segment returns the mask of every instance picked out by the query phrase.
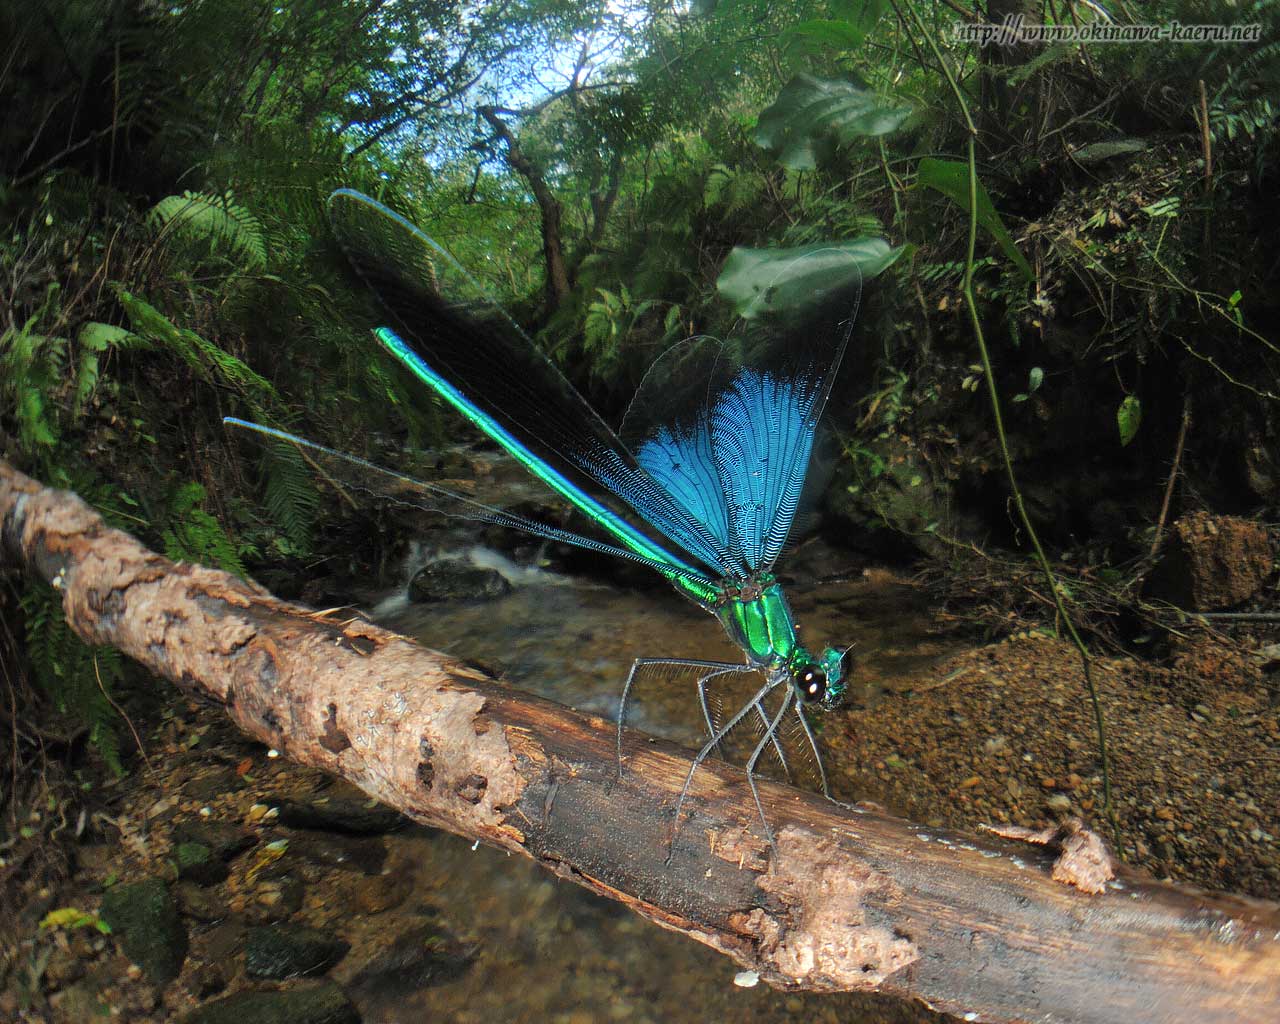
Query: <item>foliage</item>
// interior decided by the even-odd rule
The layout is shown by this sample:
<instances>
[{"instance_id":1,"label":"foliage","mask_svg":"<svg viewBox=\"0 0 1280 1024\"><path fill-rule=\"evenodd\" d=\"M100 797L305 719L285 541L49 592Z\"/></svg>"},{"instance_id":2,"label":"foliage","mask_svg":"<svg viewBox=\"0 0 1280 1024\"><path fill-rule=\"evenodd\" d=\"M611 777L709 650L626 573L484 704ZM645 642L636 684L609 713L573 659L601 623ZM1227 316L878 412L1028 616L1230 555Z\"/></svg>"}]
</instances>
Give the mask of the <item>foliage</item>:
<instances>
[{"instance_id":1,"label":"foliage","mask_svg":"<svg viewBox=\"0 0 1280 1024\"><path fill-rule=\"evenodd\" d=\"M801 309L826 290L845 286L852 266L863 283L872 280L894 263L902 253L902 247L892 248L883 238L860 238L852 241L819 243L795 248L761 250L736 248L728 255L716 287L742 317L751 318L770 308Z\"/></svg>"},{"instance_id":2,"label":"foliage","mask_svg":"<svg viewBox=\"0 0 1280 1024\"><path fill-rule=\"evenodd\" d=\"M21 604L26 626L26 651L33 677L62 713L80 718L88 727L90 741L115 773L123 774L115 711L109 693L122 682L124 670L122 654L112 648L90 648L74 634L63 616L60 595L44 582L32 582L27 590Z\"/></svg>"},{"instance_id":3,"label":"foliage","mask_svg":"<svg viewBox=\"0 0 1280 1024\"><path fill-rule=\"evenodd\" d=\"M964 211L969 213L969 198L966 167L962 162L926 157L920 161L917 171L917 182L945 195ZM995 207L984 185L980 180L977 184L977 222L994 238L1009 259L1028 280L1034 280L1034 273L1014 242Z\"/></svg>"},{"instance_id":4,"label":"foliage","mask_svg":"<svg viewBox=\"0 0 1280 1024\"><path fill-rule=\"evenodd\" d=\"M1141 402L1134 395L1127 395L1119 405L1116 415L1121 445L1128 445L1133 440L1137 433L1141 422Z\"/></svg>"},{"instance_id":5,"label":"foliage","mask_svg":"<svg viewBox=\"0 0 1280 1024\"><path fill-rule=\"evenodd\" d=\"M111 934L111 927L95 914L72 907L61 907L49 911L42 919L39 925L41 929L60 929L69 931L84 927L90 927L104 934Z\"/></svg>"},{"instance_id":6,"label":"foliage","mask_svg":"<svg viewBox=\"0 0 1280 1024\"><path fill-rule=\"evenodd\" d=\"M813 170L821 160L833 160L836 148L857 140L890 134L900 128L911 113L911 107L901 102L878 96L857 82L821 79L801 74L786 85L773 103L759 115L756 139L761 146L773 153L781 164L793 170Z\"/></svg>"},{"instance_id":7,"label":"foliage","mask_svg":"<svg viewBox=\"0 0 1280 1024\"><path fill-rule=\"evenodd\" d=\"M164 554L171 559L212 566L242 577L246 575L240 551L219 522L203 508L206 497L205 487L197 483L190 482L180 486L173 494L168 510L167 523L163 532Z\"/></svg>"},{"instance_id":8,"label":"foliage","mask_svg":"<svg viewBox=\"0 0 1280 1024\"><path fill-rule=\"evenodd\" d=\"M151 209L147 220L159 228L162 237L170 236L196 244L205 244L215 249L223 247L247 269L263 268L269 260L262 225L252 212L234 201L230 192L219 195L209 195L187 191L182 194L164 198Z\"/></svg>"}]
</instances>

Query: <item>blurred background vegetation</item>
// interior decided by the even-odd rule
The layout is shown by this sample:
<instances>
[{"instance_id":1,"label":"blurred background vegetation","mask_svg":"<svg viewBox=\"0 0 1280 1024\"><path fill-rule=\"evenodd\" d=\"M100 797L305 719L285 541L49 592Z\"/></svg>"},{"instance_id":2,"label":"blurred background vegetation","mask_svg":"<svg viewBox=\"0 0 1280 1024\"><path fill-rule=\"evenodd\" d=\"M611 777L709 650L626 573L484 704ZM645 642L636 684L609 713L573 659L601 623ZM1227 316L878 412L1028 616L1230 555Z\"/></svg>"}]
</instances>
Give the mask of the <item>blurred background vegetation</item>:
<instances>
[{"instance_id":1,"label":"blurred background vegetation","mask_svg":"<svg viewBox=\"0 0 1280 1024\"><path fill-rule=\"evenodd\" d=\"M1008 436L1030 514L1056 560L1101 567L1099 578L1123 592L1152 544L1175 449L1182 452L1174 507L1266 515L1280 508L1277 314L1280 3L1161 0L1143 5L1041 0L659 2L332 0L48 0L0 11L0 455L44 482L76 490L109 519L170 556L255 574L286 594L311 572L323 531L339 531L303 467L229 439L219 419L242 415L377 459L390 448L428 448L453 441L457 425L405 382L368 335L378 313L328 235L323 200L334 187L354 187L378 197L430 231L525 325L597 407L616 419L646 366L668 343L730 322L715 282L730 251L881 236L901 253L875 283L829 412L844 452L827 502L832 540L952 568L975 547L1024 558L960 292L968 224L965 120L915 19L933 34L976 116L979 184L976 298L1006 405ZM2 719L15 767L23 751L86 743L119 771L122 727L111 700L127 669L114 653L86 648L67 631L52 590L0 574L0 661L6 669ZM1032 22L1262 23L1261 41L1234 45L1066 45L980 48L951 38L952 25L1022 13Z\"/></svg>"}]
</instances>

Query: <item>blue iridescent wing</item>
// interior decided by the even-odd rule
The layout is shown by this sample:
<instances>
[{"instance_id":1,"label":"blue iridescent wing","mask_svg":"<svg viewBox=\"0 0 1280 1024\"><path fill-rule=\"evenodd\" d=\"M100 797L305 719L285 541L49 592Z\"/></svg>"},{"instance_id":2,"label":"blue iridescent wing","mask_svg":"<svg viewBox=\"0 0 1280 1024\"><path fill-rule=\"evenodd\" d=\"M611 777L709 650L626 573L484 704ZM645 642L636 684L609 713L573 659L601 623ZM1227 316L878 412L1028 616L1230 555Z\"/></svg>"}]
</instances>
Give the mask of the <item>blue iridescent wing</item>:
<instances>
[{"instance_id":1,"label":"blue iridescent wing","mask_svg":"<svg viewBox=\"0 0 1280 1024\"><path fill-rule=\"evenodd\" d=\"M782 267L768 287L762 287L731 335L723 342L705 336L680 344L661 357L643 381L623 423L622 436L640 462L690 514L704 521L728 550L731 575L741 578L770 569L784 548L801 500L817 427L850 336L861 292L860 266L847 250L834 248L809 252Z\"/></svg>"},{"instance_id":2,"label":"blue iridescent wing","mask_svg":"<svg viewBox=\"0 0 1280 1024\"><path fill-rule=\"evenodd\" d=\"M619 434L640 463L689 514L703 523L715 539L730 555L730 510L713 451L708 408L707 388L722 346L717 338L695 337L671 347L649 368L625 417ZM740 559L732 559L728 575L741 578L748 568Z\"/></svg>"},{"instance_id":3,"label":"blue iridescent wing","mask_svg":"<svg viewBox=\"0 0 1280 1024\"><path fill-rule=\"evenodd\" d=\"M413 374L540 478L624 545L641 556L705 578L727 576L733 563L723 543L639 464L614 433L510 318L485 297L483 289L437 244L403 217L359 193L341 189L330 197L329 208L333 229L354 267L380 298L388 314L388 326L376 331L378 338ZM594 485L620 498L662 539L654 539L603 505L587 492Z\"/></svg>"},{"instance_id":4,"label":"blue iridescent wing","mask_svg":"<svg viewBox=\"0 0 1280 1024\"><path fill-rule=\"evenodd\" d=\"M615 545L610 544L500 509L447 489L382 467L360 458L331 449L278 429L232 417L225 417L224 426L291 447L327 483L349 498L351 492L399 506L516 529L544 539L626 559L648 566L670 577L703 580L702 575Z\"/></svg>"}]
</instances>

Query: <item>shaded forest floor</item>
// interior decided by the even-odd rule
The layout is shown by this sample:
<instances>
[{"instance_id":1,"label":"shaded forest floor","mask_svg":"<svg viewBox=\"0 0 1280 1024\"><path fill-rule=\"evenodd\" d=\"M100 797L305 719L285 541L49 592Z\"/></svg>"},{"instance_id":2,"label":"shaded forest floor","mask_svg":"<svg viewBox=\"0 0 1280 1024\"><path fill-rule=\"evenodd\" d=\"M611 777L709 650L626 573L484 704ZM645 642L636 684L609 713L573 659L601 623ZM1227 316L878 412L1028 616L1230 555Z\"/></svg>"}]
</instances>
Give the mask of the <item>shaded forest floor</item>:
<instances>
[{"instance_id":1,"label":"shaded forest floor","mask_svg":"<svg viewBox=\"0 0 1280 1024\"><path fill-rule=\"evenodd\" d=\"M1102 809L1103 787L1092 714L1077 652L1068 642L1030 633L951 657L870 708L854 712L826 737L838 750L834 760L846 769L841 778L844 793L876 801L913 820L967 830L981 823L1041 824L1055 815L1077 814L1094 821L1127 861L1162 877L1270 899L1280 899L1280 703L1245 645L1224 639L1198 638L1179 646L1164 665L1122 656L1096 658L1094 668L1106 720L1112 770L1115 829L1109 831Z\"/></svg>"}]
</instances>

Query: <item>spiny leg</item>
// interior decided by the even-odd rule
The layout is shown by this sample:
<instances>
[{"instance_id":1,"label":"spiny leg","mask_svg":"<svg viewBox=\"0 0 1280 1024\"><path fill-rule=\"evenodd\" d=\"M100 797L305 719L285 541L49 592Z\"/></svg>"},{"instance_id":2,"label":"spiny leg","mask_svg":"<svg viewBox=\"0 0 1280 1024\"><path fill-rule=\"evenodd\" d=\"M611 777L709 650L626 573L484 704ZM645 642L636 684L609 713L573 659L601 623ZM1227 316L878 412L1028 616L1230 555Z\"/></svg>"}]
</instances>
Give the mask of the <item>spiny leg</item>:
<instances>
[{"instance_id":1,"label":"spiny leg","mask_svg":"<svg viewBox=\"0 0 1280 1024\"><path fill-rule=\"evenodd\" d=\"M670 863L674 850L674 843L679 831L682 806L697 768L739 722L775 687L781 683L783 679L768 679L752 698L729 719L710 739L701 749L694 759L677 802L667 862Z\"/></svg>"},{"instance_id":2,"label":"spiny leg","mask_svg":"<svg viewBox=\"0 0 1280 1024\"><path fill-rule=\"evenodd\" d=\"M716 734L716 726L709 707L707 692L707 685L709 681L730 671L736 671L740 672L753 671L749 664L735 665L731 668L727 667L705 674L698 679L697 684L700 705L709 736Z\"/></svg>"},{"instance_id":3,"label":"spiny leg","mask_svg":"<svg viewBox=\"0 0 1280 1024\"><path fill-rule=\"evenodd\" d=\"M698 681L698 688L700 704L709 735L715 735L716 727L709 706L707 694L707 683L717 676L725 674L726 669L701 676ZM780 764L788 780L794 784L795 779L788 763L782 746L775 737L773 744ZM769 720L765 710L757 703L756 708L762 729L767 731ZM738 671L751 670L750 663L744 666L734 666ZM723 750L716 750L720 757L724 756Z\"/></svg>"},{"instance_id":4,"label":"spiny leg","mask_svg":"<svg viewBox=\"0 0 1280 1024\"><path fill-rule=\"evenodd\" d=\"M641 658L635 660L629 672L622 692L617 719L616 734L616 758L617 778L621 780L623 768L623 757L622 750L624 721L629 695L637 673L641 668L657 665L665 665L681 667L704 668L714 670L699 681L700 692L705 679L723 672L741 669L745 666L739 664L691 659Z\"/></svg>"},{"instance_id":5,"label":"spiny leg","mask_svg":"<svg viewBox=\"0 0 1280 1024\"><path fill-rule=\"evenodd\" d=\"M795 705L795 710L814 755L816 764L820 777L823 795L830 800L834 800L831 794L822 756L811 727L803 710L802 704L798 700Z\"/></svg>"},{"instance_id":6,"label":"spiny leg","mask_svg":"<svg viewBox=\"0 0 1280 1024\"><path fill-rule=\"evenodd\" d=\"M757 705L756 708L766 735L771 740L774 750L788 782L794 785L796 781L781 744L777 737L776 727L780 719L775 719L772 728L763 706Z\"/></svg>"},{"instance_id":7,"label":"spiny leg","mask_svg":"<svg viewBox=\"0 0 1280 1024\"><path fill-rule=\"evenodd\" d=\"M776 743L775 731L795 697L793 689L789 686L777 713L769 724L766 733L756 746L746 766L747 777L766 837L774 856L776 864L779 859L779 854L773 834L766 817L755 780L754 771L757 762L767 743L772 739Z\"/></svg>"}]
</instances>

